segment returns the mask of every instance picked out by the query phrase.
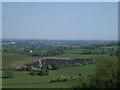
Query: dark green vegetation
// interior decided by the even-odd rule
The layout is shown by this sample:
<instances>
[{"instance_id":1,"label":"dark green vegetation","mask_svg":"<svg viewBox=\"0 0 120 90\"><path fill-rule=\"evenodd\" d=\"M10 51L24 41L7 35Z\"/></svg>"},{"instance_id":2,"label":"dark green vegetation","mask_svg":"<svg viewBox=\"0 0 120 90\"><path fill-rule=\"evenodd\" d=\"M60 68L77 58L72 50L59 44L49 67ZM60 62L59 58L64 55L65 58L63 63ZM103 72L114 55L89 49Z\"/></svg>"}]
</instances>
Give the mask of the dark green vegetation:
<instances>
[{"instance_id":1,"label":"dark green vegetation","mask_svg":"<svg viewBox=\"0 0 120 90\"><path fill-rule=\"evenodd\" d=\"M94 74L92 75L87 76L83 76L79 77L80 78L75 81L73 81L73 88L87 88L85 87L90 88L119 88L120 83L119 82L118 78L120 78L119 73L120 75L120 73L118 69L118 58L115 57L104 59L103 60L99 60L96 65L96 69Z\"/></svg>"},{"instance_id":2,"label":"dark green vegetation","mask_svg":"<svg viewBox=\"0 0 120 90\"><path fill-rule=\"evenodd\" d=\"M118 48L118 43L114 41L59 41L51 40L53 41L41 40L42 41L34 40L15 40L14 42L9 40L5 40L4 42L3 40L3 67L7 67L8 68L3 70L3 76L6 78L3 78L3 88L17 88L15 87L22 88L72 88L102 88L117 88L119 83L117 78L120 78L117 76L120 76L118 70L118 61L117 57L119 57L120 56ZM60 64L55 63L52 65L45 66L41 67L32 67L34 68L28 67L24 67L17 69L15 67L32 62L36 59L42 58L44 57L62 58L83 59L93 59L98 63L90 64L86 64L82 66L76 65L78 64L68 67L58 65Z\"/></svg>"}]
</instances>

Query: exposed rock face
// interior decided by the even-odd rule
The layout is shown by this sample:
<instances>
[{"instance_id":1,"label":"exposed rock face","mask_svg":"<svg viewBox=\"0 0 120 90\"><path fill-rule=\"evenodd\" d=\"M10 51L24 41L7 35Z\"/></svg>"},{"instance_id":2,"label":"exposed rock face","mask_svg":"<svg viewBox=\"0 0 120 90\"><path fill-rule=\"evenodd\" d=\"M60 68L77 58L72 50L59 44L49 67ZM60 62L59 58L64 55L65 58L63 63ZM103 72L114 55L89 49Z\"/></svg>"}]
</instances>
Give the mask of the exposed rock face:
<instances>
[{"instance_id":1,"label":"exposed rock face","mask_svg":"<svg viewBox=\"0 0 120 90\"><path fill-rule=\"evenodd\" d=\"M93 61L93 59L76 59L62 58L44 58L42 59L37 60L33 63L29 64L26 65L29 66L37 66L35 67L40 66L47 65L51 65L55 62L63 66L69 65L73 65L77 63L80 63Z\"/></svg>"}]
</instances>

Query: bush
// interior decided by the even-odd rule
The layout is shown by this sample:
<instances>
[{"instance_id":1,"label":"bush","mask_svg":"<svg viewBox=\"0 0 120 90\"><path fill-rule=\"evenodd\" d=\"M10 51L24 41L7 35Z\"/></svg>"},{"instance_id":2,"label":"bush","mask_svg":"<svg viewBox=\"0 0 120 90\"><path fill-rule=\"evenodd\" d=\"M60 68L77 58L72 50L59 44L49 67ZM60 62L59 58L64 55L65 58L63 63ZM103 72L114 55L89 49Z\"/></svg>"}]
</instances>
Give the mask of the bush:
<instances>
[{"instance_id":1,"label":"bush","mask_svg":"<svg viewBox=\"0 0 120 90\"><path fill-rule=\"evenodd\" d=\"M57 80L53 79L50 81L50 83L57 82Z\"/></svg>"},{"instance_id":2,"label":"bush","mask_svg":"<svg viewBox=\"0 0 120 90\"><path fill-rule=\"evenodd\" d=\"M37 71L33 71L29 74L34 75L38 75L38 72Z\"/></svg>"},{"instance_id":3,"label":"bush","mask_svg":"<svg viewBox=\"0 0 120 90\"><path fill-rule=\"evenodd\" d=\"M59 69L59 65L56 63L54 63L51 65L52 69L52 70L56 70Z\"/></svg>"},{"instance_id":4,"label":"bush","mask_svg":"<svg viewBox=\"0 0 120 90\"><path fill-rule=\"evenodd\" d=\"M31 75L40 75L41 76L48 75L48 71L49 70L45 69L40 70L42 69L37 69L32 71L31 70Z\"/></svg>"},{"instance_id":5,"label":"bush","mask_svg":"<svg viewBox=\"0 0 120 90\"><path fill-rule=\"evenodd\" d=\"M22 71L26 71L26 67L22 67L21 70Z\"/></svg>"},{"instance_id":6,"label":"bush","mask_svg":"<svg viewBox=\"0 0 120 90\"><path fill-rule=\"evenodd\" d=\"M73 88L119 88L119 86L120 84L118 79L120 79L120 73L118 69L119 68L118 63L118 59L114 57L115 58L106 58L102 60L99 60L96 65L96 70L94 74L93 75L83 76L80 75L79 79L78 79L74 81L72 81Z\"/></svg>"},{"instance_id":7,"label":"bush","mask_svg":"<svg viewBox=\"0 0 120 90\"><path fill-rule=\"evenodd\" d=\"M50 82L50 83L55 82L64 82L72 80L69 76L65 77L64 76L60 76L60 78L56 79L52 79Z\"/></svg>"},{"instance_id":8,"label":"bush","mask_svg":"<svg viewBox=\"0 0 120 90\"><path fill-rule=\"evenodd\" d=\"M50 66L49 64L47 67L48 70L51 70L52 68L51 64Z\"/></svg>"},{"instance_id":9,"label":"bush","mask_svg":"<svg viewBox=\"0 0 120 90\"><path fill-rule=\"evenodd\" d=\"M27 66L26 69L26 71L32 71L32 67L31 66Z\"/></svg>"},{"instance_id":10,"label":"bush","mask_svg":"<svg viewBox=\"0 0 120 90\"><path fill-rule=\"evenodd\" d=\"M41 76L46 75L48 75L48 71L46 70L40 70L40 72L39 70L37 74Z\"/></svg>"},{"instance_id":11,"label":"bush","mask_svg":"<svg viewBox=\"0 0 120 90\"><path fill-rule=\"evenodd\" d=\"M91 83L92 85L91 84L92 87L101 88L114 88L118 87L117 83L118 85L118 70L119 72L118 67L118 59L116 58L106 58L108 59L100 60L99 61L97 64L96 71L94 76L92 76L92 80Z\"/></svg>"}]
</instances>

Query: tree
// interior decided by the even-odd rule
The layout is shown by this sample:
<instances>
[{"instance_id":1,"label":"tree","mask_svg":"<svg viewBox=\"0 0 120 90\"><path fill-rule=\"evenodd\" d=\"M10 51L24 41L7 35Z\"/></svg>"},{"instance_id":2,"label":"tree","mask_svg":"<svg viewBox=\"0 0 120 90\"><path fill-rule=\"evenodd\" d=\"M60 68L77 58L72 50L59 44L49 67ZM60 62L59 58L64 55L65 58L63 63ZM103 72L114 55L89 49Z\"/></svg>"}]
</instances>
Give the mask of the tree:
<instances>
[{"instance_id":1,"label":"tree","mask_svg":"<svg viewBox=\"0 0 120 90\"><path fill-rule=\"evenodd\" d=\"M26 69L26 71L32 71L32 67L31 66L27 66Z\"/></svg>"},{"instance_id":2,"label":"tree","mask_svg":"<svg viewBox=\"0 0 120 90\"><path fill-rule=\"evenodd\" d=\"M44 70L46 69L38 71L38 75L44 76L42 75L48 75L48 70Z\"/></svg>"},{"instance_id":3,"label":"tree","mask_svg":"<svg viewBox=\"0 0 120 90\"><path fill-rule=\"evenodd\" d=\"M47 67L48 70L51 70L52 68L51 64L50 66L49 64Z\"/></svg>"},{"instance_id":4,"label":"tree","mask_svg":"<svg viewBox=\"0 0 120 90\"><path fill-rule=\"evenodd\" d=\"M51 65L52 69L52 70L56 70L59 69L59 65L55 62Z\"/></svg>"},{"instance_id":5,"label":"tree","mask_svg":"<svg viewBox=\"0 0 120 90\"><path fill-rule=\"evenodd\" d=\"M119 79L120 81L120 72L118 68L120 68L120 66L118 66L118 58L114 57L109 57L111 58L104 58L103 60L99 60L96 65L96 70L94 74L93 75L85 76L81 76L76 80L71 82L74 83L72 84L73 88L119 88L120 84Z\"/></svg>"},{"instance_id":6,"label":"tree","mask_svg":"<svg viewBox=\"0 0 120 90\"><path fill-rule=\"evenodd\" d=\"M31 75L40 75L41 76L48 75L48 71L49 70L45 69L40 70L42 69L37 69L32 71L31 70Z\"/></svg>"},{"instance_id":7,"label":"tree","mask_svg":"<svg viewBox=\"0 0 120 90\"><path fill-rule=\"evenodd\" d=\"M26 71L26 67L21 67L20 71L21 70L22 71Z\"/></svg>"},{"instance_id":8,"label":"tree","mask_svg":"<svg viewBox=\"0 0 120 90\"><path fill-rule=\"evenodd\" d=\"M114 88L118 87L118 59L114 57L115 58L109 58L102 60L101 60L98 62L97 62L95 75L93 77L92 75L91 84L90 86L92 87L99 88Z\"/></svg>"}]
</instances>

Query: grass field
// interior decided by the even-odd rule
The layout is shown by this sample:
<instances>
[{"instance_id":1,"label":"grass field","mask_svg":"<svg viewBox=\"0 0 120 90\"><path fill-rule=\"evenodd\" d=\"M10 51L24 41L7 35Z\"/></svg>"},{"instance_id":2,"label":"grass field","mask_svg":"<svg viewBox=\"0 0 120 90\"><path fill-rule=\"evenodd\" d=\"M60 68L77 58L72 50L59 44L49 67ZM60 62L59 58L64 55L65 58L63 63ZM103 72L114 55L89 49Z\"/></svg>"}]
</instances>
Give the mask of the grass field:
<instances>
[{"instance_id":1,"label":"grass field","mask_svg":"<svg viewBox=\"0 0 120 90\"><path fill-rule=\"evenodd\" d=\"M16 87L23 88L21 87L28 88L30 87L35 88L33 87L40 88L57 88L55 87L60 88L68 88L71 86L67 83L49 83L50 80L54 78L55 79L59 78L61 75L66 76L73 76L78 77L79 75L79 73L84 73L82 74L86 75L94 73L95 68L95 64L90 64L92 65L80 66L72 67L68 67L62 68L58 70L51 70L49 71L49 75L43 76L32 76L29 74L28 73L30 72L24 71L25 72L18 71L14 71L14 78L3 78L3 88L8 88L6 87L12 88Z\"/></svg>"},{"instance_id":2,"label":"grass field","mask_svg":"<svg viewBox=\"0 0 120 90\"><path fill-rule=\"evenodd\" d=\"M101 55L96 54L92 55L94 54L85 55L75 54L77 55L73 54L62 54L64 55L54 56L59 58L63 57L61 58L69 58L67 57L74 59L99 59L107 57L109 57L109 55L105 54L104 55L100 54Z\"/></svg>"},{"instance_id":3,"label":"grass field","mask_svg":"<svg viewBox=\"0 0 120 90\"><path fill-rule=\"evenodd\" d=\"M69 76L78 77L79 75L79 73L83 73L85 75L93 74L95 70L95 64L91 64L91 65L80 66L72 67L67 67L61 68L58 70L51 70L49 71L49 75L43 76L32 76L29 74L28 73L30 72L24 71L14 71L14 77L12 78L3 78L3 88L70 88L71 86L71 84L69 82L49 83L52 78L56 79L60 77L62 75L66 77ZM39 58L41 57L33 57L24 55L20 55L9 53L4 53L2 54L3 66L10 66L16 64L22 64L33 61L34 60ZM104 55L100 54L96 54L82 55L80 54L80 50L78 49L79 50L75 49L77 50L66 50L64 54L63 55L55 56L53 57L64 58L81 59L94 59L98 60L104 58L109 57L109 55L105 54ZM104 47L107 48L117 48L115 47Z\"/></svg>"},{"instance_id":4,"label":"grass field","mask_svg":"<svg viewBox=\"0 0 120 90\"><path fill-rule=\"evenodd\" d=\"M39 59L41 57L33 57L25 55L20 55L9 53L3 53L2 56L2 65L5 66L14 66L18 64L23 64L31 62L35 60L35 59ZM72 54L72 52L70 53L65 54L57 56L53 56L55 57L62 58L68 58L77 59L75 58L80 59L87 59L85 58L90 59L88 58L93 59L98 59L106 57L108 57L108 55L96 55L98 54L92 55L94 54L85 55L75 54L74 50Z\"/></svg>"},{"instance_id":5,"label":"grass field","mask_svg":"<svg viewBox=\"0 0 120 90\"><path fill-rule=\"evenodd\" d=\"M3 85L3 88L71 88L71 84L70 84L67 82L59 82L57 83L45 83L31 84L21 84L17 85L19 84L13 85Z\"/></svg>"},{"instance_id":6,"label":"grass field","mask_svg":"<svg viewBox=\"0 0 120 90\"><path fill-rule=\"evenodd\" d=\"M28 62L38 58L40 57L33 57L24 55L20 55L9 53L3 53L2 56L2 65L5 66L9 66L15 62L21 64L26 62L27 61Z\"/></svg>"}]
</instances>

